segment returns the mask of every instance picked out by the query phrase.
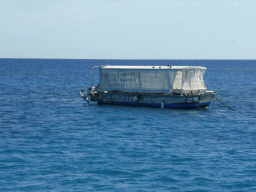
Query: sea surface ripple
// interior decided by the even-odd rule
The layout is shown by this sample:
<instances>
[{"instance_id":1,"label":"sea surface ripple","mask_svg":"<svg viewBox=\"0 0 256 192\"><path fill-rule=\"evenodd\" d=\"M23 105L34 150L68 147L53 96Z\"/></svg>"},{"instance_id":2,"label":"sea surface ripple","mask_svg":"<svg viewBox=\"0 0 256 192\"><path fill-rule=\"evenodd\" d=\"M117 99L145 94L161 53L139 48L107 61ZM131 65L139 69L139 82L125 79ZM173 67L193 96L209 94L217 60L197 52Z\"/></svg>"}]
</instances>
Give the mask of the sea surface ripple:
<instances>
[{"instance_id":1,"label":"sea surface ripple","mask_svg":"<svg viewBox=\"0 0 256 192\"><path fill-rule=\"evenodd\" d=\"M238 60L111 60L71 60L49 59L0 59L0 191L256 191L256 82L256 61ZM88 104L82 100L79 94L81 88L87 89L91 84L91 66L108 65L178 65L203 66L207 68L205 79L208 90L213 90L217 92L217 96L227 105L236 110L232 111L215 101L206 109L162 109L143 107L129 107ZM98 79L98 70L94 70L95 83Z\"/></svg>"}]
</instances>

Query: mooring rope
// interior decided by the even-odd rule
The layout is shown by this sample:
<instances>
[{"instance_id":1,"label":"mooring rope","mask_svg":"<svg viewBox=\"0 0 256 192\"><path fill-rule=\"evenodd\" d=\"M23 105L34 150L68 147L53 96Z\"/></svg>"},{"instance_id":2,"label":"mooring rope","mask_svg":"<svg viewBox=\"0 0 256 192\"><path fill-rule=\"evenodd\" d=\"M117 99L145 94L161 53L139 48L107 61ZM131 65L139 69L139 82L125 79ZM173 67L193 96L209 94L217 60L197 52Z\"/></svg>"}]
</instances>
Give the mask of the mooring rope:
<instances>
[{"instance_id":1,"label":"mooring rope","mask_svg":"<svg viewBox=\"0 0 256 192\"><path fill-rule=\"evenodd\" d=\"M236 111L230 107L226 105L218 99L216 95L215 96L215 97L221 104L225 106L231 110Z\"/></svg>"},{"instance_id":2,"label":"mooring rope","mask_svg":"<svg viewBox=\"0 0 256 192\"><path fill-rule=\"evenodd\" d=\"M195 103L198 108L202 110L204 110L198 106L197 103Z\"/></svg>"}]
</instances>

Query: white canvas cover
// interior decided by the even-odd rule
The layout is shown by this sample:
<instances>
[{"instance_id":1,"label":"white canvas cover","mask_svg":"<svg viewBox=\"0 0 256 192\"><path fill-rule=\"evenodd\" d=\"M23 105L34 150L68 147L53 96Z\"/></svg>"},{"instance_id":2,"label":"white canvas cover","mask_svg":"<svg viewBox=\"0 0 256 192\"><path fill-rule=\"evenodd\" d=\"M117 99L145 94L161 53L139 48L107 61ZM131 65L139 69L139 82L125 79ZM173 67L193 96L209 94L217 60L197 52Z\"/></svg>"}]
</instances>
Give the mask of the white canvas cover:
<instances>
[{"instance_id":1,"label":"white canvas cover","mask_svg":"<svg viewBox=\"0 0 256 192\"><path fill-rule=\"evenodd\" d=\"M166 70L141 70L140 73L140 81L141 85L140 86L140 90L144 92L162 92L160 91L168 92L169 90L168 78L168 74Z\"/></svg>"},{"instance_id":2,"label":"white canvas cover","mask_svg":"<svg viewBox=\"0 0 256 192\"><path fill-rule=\"evenodd\" d=\"M144 68L146 69L138 68L107 68L101 67L100 69L99 86L98 91L118 91L129 92L152 93L171 93L174 91L181 90L184 92L188 92L192 90L198 91L200 89L206 90L203 80L204 70L202 69L185 68L179 69L154 69Z\"/></svg>"},{"instance_id":3,"label":"white canvas cover","mask_svg":"<svg viewBox=\"0 0 256 192\"><path fill-rule=\"evenodd\" d=\"M99 87L98 91L109 91L113 90L126 91L132 91L139 90L139 73L134 70L124 70L110 69L104 70L100 70Z\"/></svg>"},{"instance_id":4,"label":"white canvas cover","mask_svg":"<svg viewBox=\"0 0 256 192\"><path fill-rule=\"evenodd\" d=\"M178 70L176 76L174 76L173 88L176 92L180 92L182 87L182 70Z\"/></svg>"},{"instance_id":5,"label":"white canvas cover","mask_svg":"<svg viewBox=\"0 0 256 192\"><path fill-rule=\"evenodd\" d=\"M206 91L206 87L203 78L205 71L205 69L201 68L186 68L182 70L182 92L185 93L189 93L192 91L193 93L204 92Z\"/></svg>"}]
</instances>

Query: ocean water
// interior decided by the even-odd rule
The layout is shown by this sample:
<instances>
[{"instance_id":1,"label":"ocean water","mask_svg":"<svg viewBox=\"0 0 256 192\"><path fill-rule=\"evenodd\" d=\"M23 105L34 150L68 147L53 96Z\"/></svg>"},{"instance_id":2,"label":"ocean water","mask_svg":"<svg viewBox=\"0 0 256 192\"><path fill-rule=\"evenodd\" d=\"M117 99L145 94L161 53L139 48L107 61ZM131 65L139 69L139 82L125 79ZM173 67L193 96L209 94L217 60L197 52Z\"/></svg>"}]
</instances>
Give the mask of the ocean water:
<instances>
[{"instance_id":1,"label":"ocean water","mask_svg":"<svg viewBox=\"0 0 256 192\"><path fill-rule=\"evenodd\" d=\"M71 60L45 59L0 59L0 191L256 191L256 80L256 61L240 60ZM207 109L163 109L143 107L116 106L89 104L82 100L79 94L81 88L87 89L91 84L91 66L108 65L180 65L203 66L207 68L204 79L209 90L215 90L219 99L227 105L235 109L235 111L230 110L222 105L215 99ZM94 75L95 86L98 79L96 69Z\"/></svg>"}]
</instances>

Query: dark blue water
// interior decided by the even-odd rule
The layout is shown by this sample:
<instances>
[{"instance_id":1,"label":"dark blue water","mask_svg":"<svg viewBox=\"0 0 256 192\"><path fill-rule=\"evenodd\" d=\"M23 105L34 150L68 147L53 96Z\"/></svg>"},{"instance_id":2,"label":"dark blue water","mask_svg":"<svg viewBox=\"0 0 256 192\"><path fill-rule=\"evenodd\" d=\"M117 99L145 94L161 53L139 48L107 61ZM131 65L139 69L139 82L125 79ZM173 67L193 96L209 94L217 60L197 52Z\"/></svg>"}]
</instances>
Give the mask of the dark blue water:
<instances>
[{"instance_id":1,"label":"dark blue water","mask_svg":"<svg viewBox=\"0 0 256 192\"><path fill-rule=\"evenodd\" d=\"M162 109L142 107L131 107L87 105L80 97L79 93L81 88L87 89L91 83L91 67L95 65L106 65L108 60L56 60L34 59L0 59L0 191L256 191L256 80L256 61L200 60L186 60L182 61L172 60L109 60L110 65L182 65L203 66L207 68L205 79L208 90L215 90L219 98L227 105L235 109L235 111L228 110L215 99L208 109Z\"/></svg>"}]
</instances>

